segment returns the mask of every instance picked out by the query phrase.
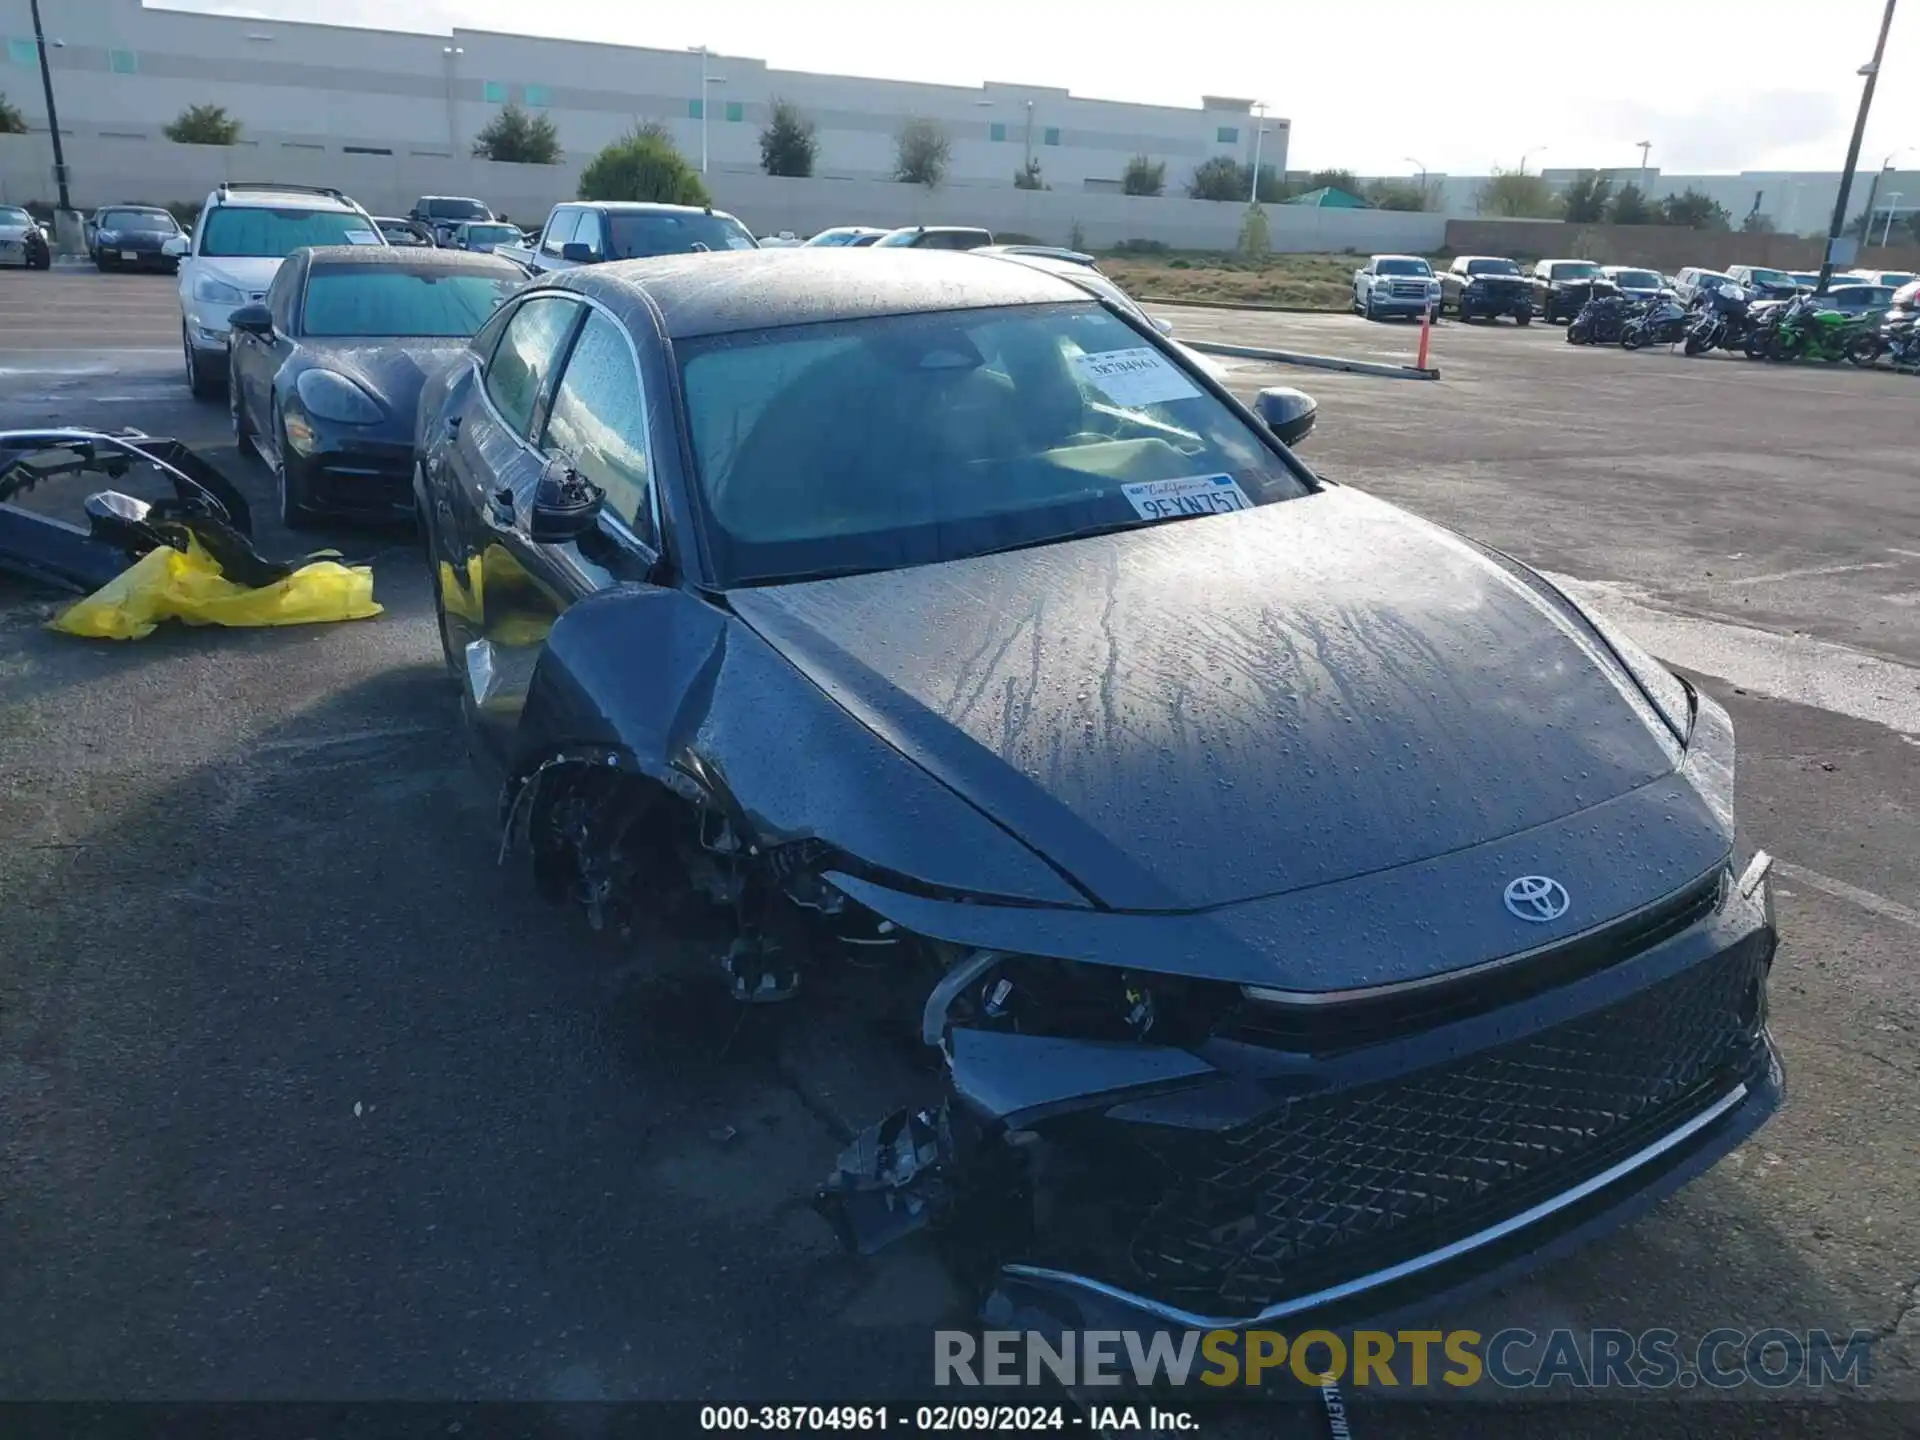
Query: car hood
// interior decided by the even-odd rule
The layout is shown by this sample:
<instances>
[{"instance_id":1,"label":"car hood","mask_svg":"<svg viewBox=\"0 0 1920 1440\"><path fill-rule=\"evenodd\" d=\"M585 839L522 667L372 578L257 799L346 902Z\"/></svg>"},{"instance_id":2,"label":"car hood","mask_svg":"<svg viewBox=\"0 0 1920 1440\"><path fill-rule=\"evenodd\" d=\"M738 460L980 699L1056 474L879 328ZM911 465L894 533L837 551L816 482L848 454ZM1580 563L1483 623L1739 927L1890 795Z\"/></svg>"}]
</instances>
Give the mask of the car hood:
<instances>
[{"instance_id":1,"label":"car hood","mask_svg":"<svg viewBox=\"0 0 1920 1440\"><path fill-rule=\"evenodd\" d=\"M208 257L197 259L196 266L198 274L211 277L237 287L252 297L263 296L275 277L282 262L278 257Z\"/></svg>"},{"instance_id":2,"label":"car hood","mask_svg":"<svg viewBox=\"0 0 1920 1440\"><path fill-rule=\"evenodd\" d=\"M27 234L30 227L16 224L0 224L0 241L19 241Z\"/></svg>"},{"instance_id":3,"label":"car hood","mask_svg":"<svg viewBox=\"0 0 1920 1440\"><path fill-rule=\"evenodd\" d=\"M1109 908L1145 911L1198 910L1407 865L1551 823L1636 789L1675 768L1677 747L1631 681L1585 626L1462 539L1359 493L1340 488L1239 513L939 565L732 593L736 614L855 717L1060 867Z\"/></svg>"},{"instance_id":4,"label":"car hood","mask_svg":"<svg viewBox=\"0 0 1920 1440\"><path fill-rule=\"evenodd\" d=\"M302 369L326 369L349 378L380 399L389 409L406 421L409 429L421 391L430 375L453 362L469 344L465 338L378 338L330 340L308 339L301 342Z\"/></svg>"}]
</instances>

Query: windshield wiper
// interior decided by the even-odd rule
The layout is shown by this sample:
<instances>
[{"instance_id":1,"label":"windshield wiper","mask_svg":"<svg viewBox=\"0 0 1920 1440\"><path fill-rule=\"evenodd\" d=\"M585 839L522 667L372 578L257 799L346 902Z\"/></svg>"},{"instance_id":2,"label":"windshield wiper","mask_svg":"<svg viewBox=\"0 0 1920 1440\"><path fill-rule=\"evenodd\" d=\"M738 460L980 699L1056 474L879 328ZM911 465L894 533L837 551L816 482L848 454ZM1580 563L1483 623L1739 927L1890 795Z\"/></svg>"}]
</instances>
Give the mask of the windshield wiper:
<instances>
[{"instance_id":1,"label":"windshield wiper","mask_svg":"<svg viewBox=\"0 0 1920 1440\"><path fill-rule=\"evenodd\" d=\"M732 588L755 588L769 586L806 583L875 573L905 567L892 565L849 565L836 567L825 567L813 570L751 577L733 582Z\"/></svg>"},{"instance_id":2,"label":"windshield wiper","mask_svg":"<svg viewBox=\"0 0 1920 1440\"><path fill-rule=\"evenodd\" d=\"M1177 521L1201 518L1217 512L1197 512L1192 514L1175 514L1151 520L1140 517L1083 528L975 552L975 556L996 555L1053 544L1079 540L1139 529L1152 528Z\"/></svg>"}]
</instances>

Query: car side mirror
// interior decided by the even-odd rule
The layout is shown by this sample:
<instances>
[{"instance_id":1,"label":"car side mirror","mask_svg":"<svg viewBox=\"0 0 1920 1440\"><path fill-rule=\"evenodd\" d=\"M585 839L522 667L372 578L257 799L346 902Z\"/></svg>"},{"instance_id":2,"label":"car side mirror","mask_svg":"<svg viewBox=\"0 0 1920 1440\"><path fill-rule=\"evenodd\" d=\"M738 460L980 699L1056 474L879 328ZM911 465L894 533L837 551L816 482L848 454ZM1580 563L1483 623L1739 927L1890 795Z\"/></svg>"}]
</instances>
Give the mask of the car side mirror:
<instances>
[{"instance_id":1,"label":"car side mirror","mask_svg":"<svg viewBox=\"0 0 1920 1440\"><path fill-rule=\"evenodd\" d=\"M529 522L529 536L536 543L557 544L573 540L594 527L605 498L604 491L581 475L563 458L548 464L537 485Z\"/></svg>"},{"instance_id":2,"label":"car side mirror","mask_svg":"<svg viewBox=\"0 0 1920 1440\"><path fill-rule=\"evenodd\" d=\"M232 313L229 323L233 329L264 338L271 338L274 332L274 326L270 310L263 304L251 304L242 307Z\"/></svg>"},{"instance_id":3,"label":"car side mirror","mask_svg":"<svg viewBox=\"0 0 1920 1440\"><path fill-rule=\"evenodd\" d=\"M581 263L593 263L597 258L595 249L592 245L582 242L565 242L562 247L562 258L568 262Z\"/></svg>"},{"instance_id":4,"label":"car side mirror","mask_svg":"<svg viewBox=\"0 0 1920 1440\"><path fill-rule=\"evenodd\" d=\"M171 258L178 258L188 254L190 247L190 237L186 235L174 235L162 243L162 254Z\"/></svg>"},{"instance_id":5,"label":"car side mirror","mask_svg":"<svg viewBox=\"0 0 1920 1440\"><path fill-rule=\"evenodd\" d=\"M1155 330L1163 336L1170 337L1174 334L1174 327L1171 321L1163 317L1151 317L1151 322Z\"/></svg>"},{"instance_id":6,"label":"car side mirror","mask_svg":"<svg viewBox=\"0 0 1920 1440\"><path fill-rule=\"evenodd\" d=\"M1299 444L1313 429L1317 416L1317 403L1309 394L1292 387L1278 386L1265 388L1258 393L1255 406L1257 413L1273 434L1284 444L1291 446Z\"/></svg>"}]
</instances>

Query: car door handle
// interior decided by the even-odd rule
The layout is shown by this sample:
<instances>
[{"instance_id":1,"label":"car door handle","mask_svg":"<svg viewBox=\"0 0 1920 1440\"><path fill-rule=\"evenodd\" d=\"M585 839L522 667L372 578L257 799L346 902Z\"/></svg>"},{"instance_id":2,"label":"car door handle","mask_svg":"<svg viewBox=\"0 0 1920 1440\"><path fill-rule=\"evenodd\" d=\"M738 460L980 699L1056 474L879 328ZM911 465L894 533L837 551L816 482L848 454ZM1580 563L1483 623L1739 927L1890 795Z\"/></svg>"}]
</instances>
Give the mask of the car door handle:
<instances>
[{"instance_id":1,"label":"car door handle","mask_svg":"<svg viewBox=\"0 0 1920 1440\"><path fill-rule=\"evenodd\" d=\"M506 526L515 524L516 515L513 490L507 487L502 487L494 492L490 498L489 509L491 517L496 523Z\"/></svg>"}]
</instances>

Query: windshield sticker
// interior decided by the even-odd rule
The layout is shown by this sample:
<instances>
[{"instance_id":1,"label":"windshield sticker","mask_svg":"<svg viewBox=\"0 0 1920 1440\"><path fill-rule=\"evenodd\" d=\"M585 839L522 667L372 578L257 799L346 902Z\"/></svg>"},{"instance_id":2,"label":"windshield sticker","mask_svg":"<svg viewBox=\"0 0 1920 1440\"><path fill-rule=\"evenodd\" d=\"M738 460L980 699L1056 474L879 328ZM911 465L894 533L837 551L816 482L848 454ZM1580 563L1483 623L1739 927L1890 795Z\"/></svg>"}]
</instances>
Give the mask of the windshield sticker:
<instances>
[{"instance_id":1,"label":"windshield sticker","mask_svg":"<svg viewBox=\"0 0 1920 1440\"><path fill-rule=\"evenodd\" d=\"M381 244L381 238L376 232L364 230L350 230L343 233L347 243L357 245L377 245Z\"/></svg>"},{"instance_id":2,"label":"windshield sticker","mask_svg":"<svg viewBox=\"0 0 1920 1440\"><path fill-rule=\"evenodd\" d=\"M1155 348L1143 346L1129 349L1071 356L1070 362L1078 379L1100 390L1117 406L1134 407L1192 398L1199 395L1199 389Z\"/></svg>"},{"instance_id":3,"label":"windshield sticker","mask_svg":"<svg viewBox=\"0 0 1920 1440\"><path fill-rule=\"evenodd\" d=\"M1124 484L1121 488L1124 495L1140 517L1149 520L1171 519L1186 516L1227 513L1251 508L1251 503L1230 473Z\"/></svg>"}]
</instances>

